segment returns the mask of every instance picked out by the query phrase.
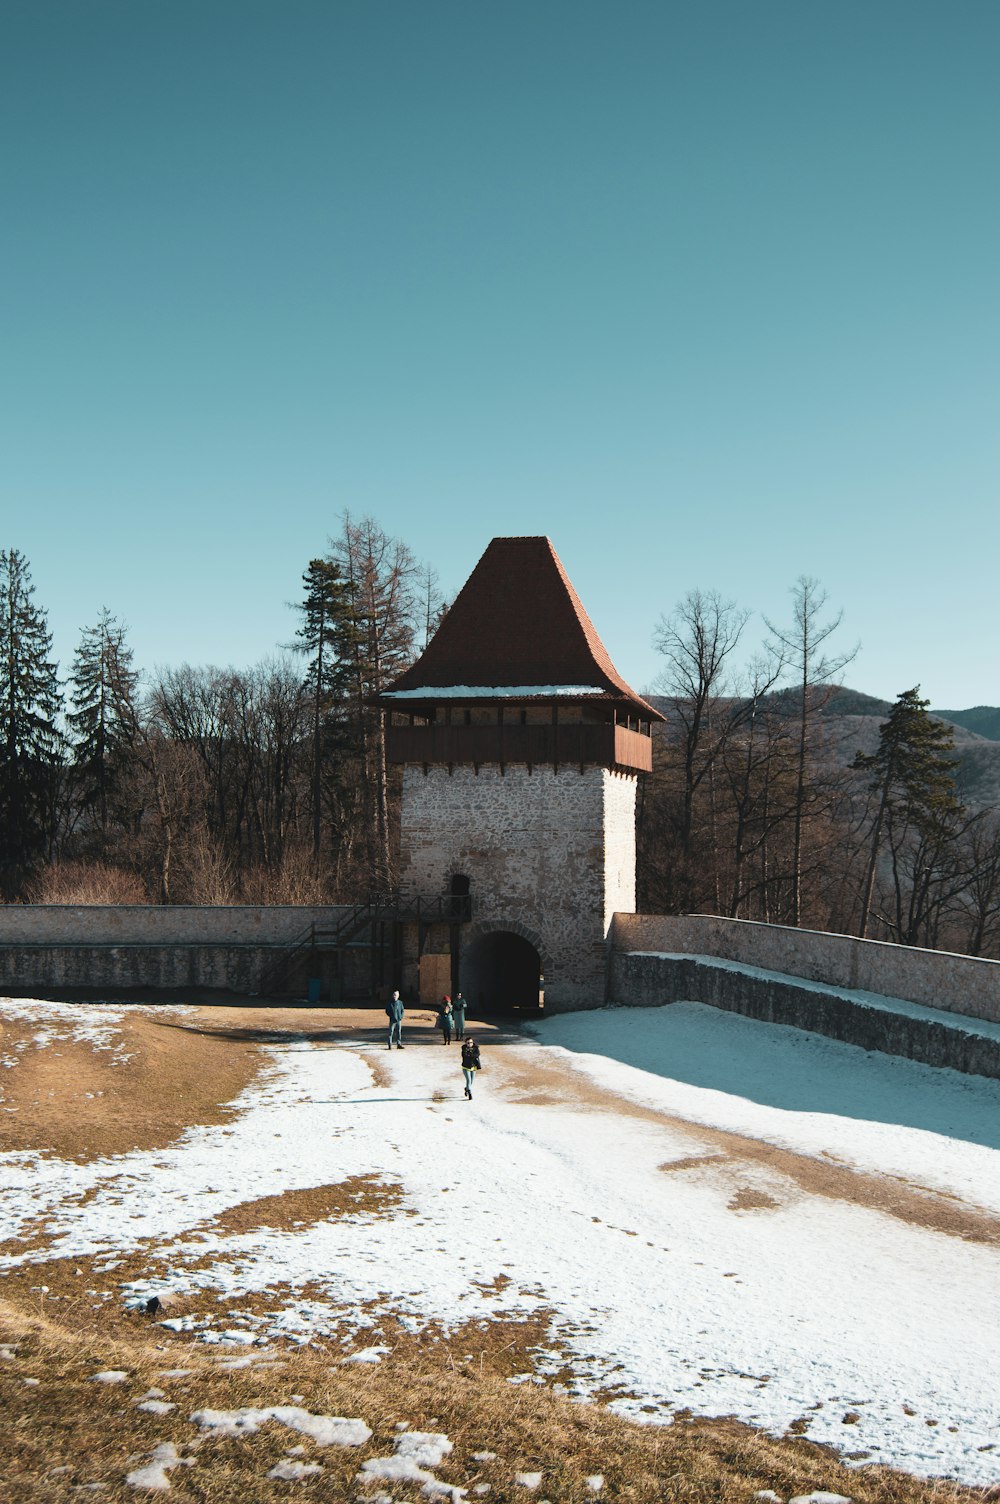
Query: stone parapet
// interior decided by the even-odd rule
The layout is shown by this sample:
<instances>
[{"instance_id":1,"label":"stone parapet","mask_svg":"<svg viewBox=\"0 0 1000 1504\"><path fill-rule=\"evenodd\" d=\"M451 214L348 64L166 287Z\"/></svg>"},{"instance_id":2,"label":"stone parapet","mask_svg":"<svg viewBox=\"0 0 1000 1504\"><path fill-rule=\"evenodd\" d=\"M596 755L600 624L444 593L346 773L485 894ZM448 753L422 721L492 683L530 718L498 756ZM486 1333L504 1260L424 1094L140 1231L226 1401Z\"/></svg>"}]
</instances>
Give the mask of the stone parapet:
<instances>
[{"instance_id":1,"label":"stone parapet","mask_svg":"<svg viewBox=\"0 0 1000 1504\"><path fill-rule=\"evenodd\" d=\"M1000 1022L1000 962L839 935L711 916L659 916L618 913L613 923L613 945L617 951L677 953L716 957L831 986L906 1000L939 1010Z\"/></svg>"},{"instance_id":2,"label":"stone parapet","mask_svg":"<svg viewBox=\"0 0 1000 1504\"><path fill-rule=\"evenodd\" d=\"M322 928L332 927L349 906L65 905L9 905L0 905L0 948L19 945L100 945L129 944L152 945L189 944L283 945L293 943L313 923Z\"/></svg>"}]
</instances>

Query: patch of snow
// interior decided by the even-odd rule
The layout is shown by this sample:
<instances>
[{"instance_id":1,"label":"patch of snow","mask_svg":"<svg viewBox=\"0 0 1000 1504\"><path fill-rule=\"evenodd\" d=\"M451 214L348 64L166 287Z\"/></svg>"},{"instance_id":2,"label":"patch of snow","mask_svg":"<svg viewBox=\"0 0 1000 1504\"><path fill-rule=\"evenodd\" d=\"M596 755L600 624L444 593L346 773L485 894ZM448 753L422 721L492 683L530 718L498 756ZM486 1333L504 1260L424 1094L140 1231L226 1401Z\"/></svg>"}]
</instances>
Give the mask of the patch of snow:
<instances>
[{"instance_id":1,"label":"patch of snow","mask_svg":"<svg viewBox=\"0 0 1000 1504\"><path fill-rule=\"evenodd\" d=\"M223 1436L236 1436L251 1433L270 1420L274 1420L308 1437L318 1446L361 1446L371 1438L372 1431L362 1420L314 1414L298 1406L279 1406L247 1407L231 1410L200 1409L194 1412L189 1419L201 1428Z\"/></svg>"},{"instance_id":2,"label":"patch of snow","mask_svg":"<svg viewBox=\"0 0 1000 1504\"><path fill-rule=\"evenodd\" d=\"M538 1489L542 1481L543 1475L541 1472L533 1471L523 1472L519 1471L514 1473L514 1483L530 1491L534 1491Z\"/></svg>"},{"instance_id":3,"label":"patch of snow","mask_svg":"<svg viewBox=\"0 0 1000 1504\"><path fill-rule=\"evenodd\" d=\"M125 1480L128 1485L137 1490L156 1491L169 1491L172 1487L166 1472L180 1465L182 1461L173 1443L167 1442L156 1445L149 1462L145 1465L128 1473Z\"/></svg>"},{"instance_id":4,"label":"patch of snow","mask_svg":"<svg viewBox=\"0 0 1000 1504\"><path fill-rule=\"evenodd\" d=\"M423 1467L436 1467L453 1449L453 1444L445 1434L437 1433L419 1432L408 1430L395 1440L396 1455L408 1457Z\"/></svg>"},{"instance_id":5,"label":"patch of snow","mask_svg":"<svg viewBox=\"0 0 1000 1504\"><path fill-rule=\"evenodd\" d=\"M302 1462L290 1460L286 1460L278 1463L267 1472L266 1476L271 1479L294 1482L303 1480L321 1473L325 1470L320 1464L313 1462Z\"/></svg>"},{"instance_id":6,"label":"patch of snow","mask_svg":"<svg viewBox=\"0 0 1000 1504\"><path fill-rule=\"evenodd\" d=\"M374 1345L357 1351L349 1355L342 1360L345 1363L363 1363L370 1364L379 1363L384 1355L390 1352L391 1348L385 1345Z\"/></svg>"},{"instance_id":7,"label":"patch of snow","mask_svg":"<svg viewBox=\"0 0 1000 1504\"><path fill-rule=\"evenodd\" d=\"M411 1483L420 1485L421 1492L427 1499L444 1499L456 1504L461 1504L468 1492L466 1488L441 1482L430 1469L438 1465L454 1448L447 1436L440 1433L413 1432L406 1430L397 1435L394 1442L394 1456L366 1459L358 1475L358 1482L364 1483L372 1479L383 1479L397 1483Z\"/></svg>"},{"instance_id":8,"label":"patch of snow","mask_svg":"<svg viewBox=\"0 0 1000 1504\"><path fill-rule=\"evenodd\" d=\"M594 1474L585 1477L584 1482L589 1491L596 1494L602 1491L604 1484L604 1474Z\"/></svg>"},{"instance_id":9,"label":"patch of snow","mask_svg":"<svg viewBox=\"0 0 1000 1504\"><path fill-rule=\"evenodd\" d=\"M127 1371L115 1370L107 1370L95 1374L90 1377L92 1381L110 1384L115 1384L124 1382L128 1380L130 1375Z\"/></svg>"}]
</instances>

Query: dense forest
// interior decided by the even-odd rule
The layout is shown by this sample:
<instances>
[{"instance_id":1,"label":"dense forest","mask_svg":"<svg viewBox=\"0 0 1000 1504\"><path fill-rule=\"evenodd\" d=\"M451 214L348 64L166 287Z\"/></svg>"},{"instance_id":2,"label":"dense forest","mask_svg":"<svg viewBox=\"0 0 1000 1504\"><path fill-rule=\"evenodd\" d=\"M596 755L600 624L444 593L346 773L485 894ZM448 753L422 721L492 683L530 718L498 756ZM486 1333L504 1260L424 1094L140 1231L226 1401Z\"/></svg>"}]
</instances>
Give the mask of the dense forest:
<instances>
[{"instance_id":1,"label":"dense forest","mask_svg":"<svg viewBox=\"0 0 1000 1504\"><path fill-rule=\"evenodd\" d=\"M375 697L423 648L445 611L435 573L374 521L344 516L324 555L306 563L288 644L249 670L185 665L144 676L135 666L126 628L106 607L84 631L64 678L54 660L45 611L35 603L28 561L15 548L0 553L0 895L7 902L118 903L349 902L394 891L399 779L386 761L383 718ZM652 696L666 720L657 733L654 774L641 785L639 811L639 907L649 912L708 912L995 956L1000 955L1000 818L994 806L962 802L952 727L932 715L917 686L901 693L871 736L858 737L859 717L844 714L843 674L854 653L834 647L841 624L816 581L803 577L794 588L788 622L764 622L758 651L747 648L748 613L713 593L691 592L655 629L663 667Z\"/></svg>"}]
</instances>

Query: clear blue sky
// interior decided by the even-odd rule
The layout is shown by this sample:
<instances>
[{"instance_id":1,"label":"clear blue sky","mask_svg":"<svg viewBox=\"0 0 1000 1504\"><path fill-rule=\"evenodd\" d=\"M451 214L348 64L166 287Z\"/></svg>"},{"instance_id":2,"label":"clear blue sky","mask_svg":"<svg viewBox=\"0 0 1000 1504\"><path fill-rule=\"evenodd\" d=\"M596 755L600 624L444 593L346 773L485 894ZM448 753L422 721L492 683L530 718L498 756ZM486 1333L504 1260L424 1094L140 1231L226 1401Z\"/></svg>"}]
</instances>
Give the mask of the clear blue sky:
<instances>
[{"instance_id":1,"label":"clear blue sky","mask_svg":"<svg viewBox=\"0 0 1000 1504\"><path fill-rule=\"evenodd\" d=\"M857 687L889 698L918 681L936 706L1000 703L997 588L1000 530L1000 7L992 0L814 0L624 0L271 0L9 0L0 18L2 388L0 392L0 543L26 553L64 665L103 604L128 623L139 663L252 663L290 638L301 573L348 507L404 538L454 593L493 534L549 533L620 670L640 689L658 672L651 641L656 618L696 585L783 620L797 575L817 575L863 650L847 677Z\"/></svg>"}]
</instances>

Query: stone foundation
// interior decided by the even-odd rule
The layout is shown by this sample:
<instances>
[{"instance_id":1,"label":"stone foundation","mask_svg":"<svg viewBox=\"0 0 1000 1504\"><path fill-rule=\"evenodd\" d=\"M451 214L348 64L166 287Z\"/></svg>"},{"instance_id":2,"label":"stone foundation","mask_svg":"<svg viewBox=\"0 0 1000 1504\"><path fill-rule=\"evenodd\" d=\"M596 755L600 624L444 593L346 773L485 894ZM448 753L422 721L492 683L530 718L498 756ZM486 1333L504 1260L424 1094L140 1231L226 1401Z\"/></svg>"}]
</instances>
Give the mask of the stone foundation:
<instances>
[{"instance_id":1,"label":"stone foundation","mask_svg":"<svg viewBox=\"0 0 1000 1504\"><path fill-rule=\"evenodd\" d=\"M486 767L406 767L404 774L400 873L404 890L413 894L446 893L455 874L469 878L476 922L463 933L463 944L482 934L507 932L526 939L538 950L548 1010L562 1010L602 1006L606 988L606 939L616 907L635 904L635 778L598 767Z\"/></svg>"}]
</instances>

